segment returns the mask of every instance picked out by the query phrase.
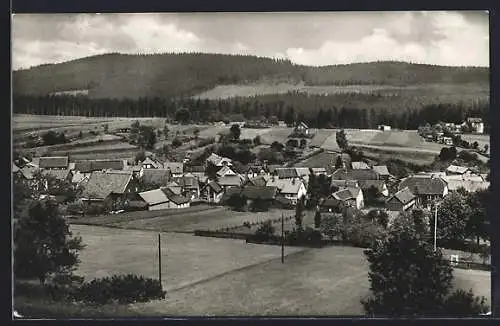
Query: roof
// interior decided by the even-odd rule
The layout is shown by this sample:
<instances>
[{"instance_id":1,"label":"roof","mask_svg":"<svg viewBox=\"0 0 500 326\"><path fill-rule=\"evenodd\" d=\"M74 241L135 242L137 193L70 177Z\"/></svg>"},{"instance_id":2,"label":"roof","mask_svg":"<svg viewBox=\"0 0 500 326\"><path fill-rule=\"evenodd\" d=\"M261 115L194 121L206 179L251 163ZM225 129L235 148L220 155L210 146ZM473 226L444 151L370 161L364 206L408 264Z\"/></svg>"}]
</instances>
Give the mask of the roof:
<instances>
[{"instance_id":1,"label":"roof","mask_svg":"<svg viewBox=\"0 0 500 326\"><path fill-rule=\"evenodd\" d=\"M227 175L236 175L236 173L228 166L224 166L219 170L218 170L216 174L220 177Z\"/></svg>"},{"instance_id":2,"label":"roof","mask_svg":"<svg viewBox=\"0 0 500 326\"><path fill-rule=\"evenodd\" d=\"M260 177L253 178L248 180L248 183L255 186L265 186L267 183L267 181L265 177L263 176L258 176Z\"/></svg>"},{"instance_id":3,"label":"roof","mask_svg":"<svg viewBox=\"0 0 500 326\"><path fill-rule=\"evenodd\" d=\"M217 166L221 166L224 161L225 163L226 161L227 165L232 165L232 160L228 158L224 157L222 157L214 153L213 153L207 158L207 162Z\"/></svg>"},{"instance_id":4,"label":"roof","mask_svg":"<svg viewBox=\"0 0 500 326\"><path fill-rule=\"evenodd\" d=\"M379 165L377 166L373 166L372 169L374 171L377 173L381 176L390 176L390 174L386 165Z\"/></svg>"},{"instance_id":5,"label":"roof","mask_svg":"<svg viewBox=\"0 0 500 326\"><path fill-rule=\"evenodd\" d=\"M294 169L296 169L296 172L299 177L308 176L311 174L311 170L309 168L305 167L298 167Z\"/></svg>"},{"instance_id":6,"label":"roof","mask_svg":"<svg viewBox=\"0 0 500 326\"><path fill-rule=\"evenodd\" d=\"M325 207L339 207L341 204L343 202L333 197L330 197L323 199L320 205L320 206Z\"/></svg>"},{"instance_id":7,"label":"roof","mask_svg":"<svg viewBox=\"0 0 500 326\"><path fill-rule=\"evenodd\" d=\"M167 188L162 188L161 190L163 191L169 200L178 205L184 204L189 202L189 199L183 196L176 194L171 190Z\"/></svg>"},{"instance_id":8,"label":"roof","mask_svg":"<svg viewBox=\"0 0 500 326\"><path fill-rule=\"evenodd\" d=\"M184 171L184 164L181 162L165 162L163 165L164 169L170 169L173 174L182 174Z\"/></svg>"},{"instance_id":9,"label":"roof","mask_svg":"<svg viewBox=\"0 0 500 326\"><path fill-rule=\"evenodd\" d=\"M197 173L205 173L206 169L205 170L205 166L199 165L197 166L187 166L184 168L186 172Z\"/></svg>"},{"instance_id":10,"label":"roof","mask_svg":"<svg viewBox=\"0 0 500 326\"><path fill-rule=\"evenodd\" d=\"M299 190L301 185L305 183L301 180L297 178L291 179L280 179L274 178L276 179L270 178L272 179L269 179L266 185L268 186L272 186L277 187L280 191L281 193L286 194L297 194Z\"/></svg>"},{"instance_id":11,"label":"roof","mask_svg":"<svg viewBox=\"0 0 500 326\"><path fill-rule=\"evenodd\" d=\"M336 180L332 179L331 182L331 186L340 187L338 188L345 187L358 187L358 181L354 180Z\"/></svg>"},{"instance_id":12,"label":"roof","mask_svg":"<svg viewBox=\"0 0 500 326\"><path fill-rule=\"evenodd\" d=\"M249 166L247 170L247 172L259 173L263 170L264 170L263 166Z\"/></svg>"},{"instance_id":13,"label":"roof","mask_svg":"<svg viewBox=\"0 0 500 326\"><path fill-rule=\"evenodd\" d=\"M68 177L70 173L70 171L69 169L66 169L62 170L42 170L42 175L49 176L51 176L57 179L58 180L66 180Z\"/></svg>"},{"instance_id":14,"label":"roof","mask_svg":"<svg viewBox=\"0 0 500 326\"><path fill-rule=\"evenodd\" d=\"M142 160L141 165L151 165L156 168L162 167L161 166L161 164L155 160L149 157L147 157L143 162Z\"/></svg>"},{"instance_id":15,"label":"roof","mask_svg":"<svg viewBox=\"0 0 500 326\"><path fill-rule=\"evenodd\" d=\"M237 194L238 195L241 193L242 189L241 187L237 186L229 188L224 192L224 193L222 197L222 201L226 201L232 196Z\"/></svg>"},{"instance_id":16,"label":"roof","mask_svg":"<svg viewBox=\"0 0 500 326\"><path fill-rule=\"evenodd\" d=\"M409 203L416 198L416 197L407 186L394 194L389 200L393 199L394 198L404 205L408 204Z\"/></svg>"},{"instance_id":17,"label":"roof","mask_svg":"<svg viewBox=\"0 0 500 326\"><path fill-rule=\"evenodd\" d=\"M347 187L349 188L343 189L338 191L333 194L333 198L343 201L352 199L356 199L359 194L361 190L360 188L351 187Z\"/></svg>"},{"instance_id":18,"label":"roof","mask_svg":"<svg viewBox=\"0 0 500 326\"><path fill-rule=\"evenodd\" d=\"M278 188L274 186L254 186L251 185L244 187L241 193L242 196L244 196L249 199L261 199L270 200L275 199L276 195L278 191Z\"/></svg>"},{"instance_id":19,"label":"roof","mask_svg":"<svg viewBox=\"0 0 500 326\"><path fill-rule=\"evenodd\" d=\"M484 181L481 177L472 179L465 178L467 179L449 178L447 177L443 180L447 183L449 191L455 191L460 188L464 188L467 192L475 192L475 191L488 189L490 182Z\"/></svg>"},{"instance_id":20,"label":"roof","mask_svg":"<svg viewBox=\"0 0 500 326\"><path fill-rule=\"evenodd\" d=\"M224 187L229 186L239 186L242 184L242 180L240 176L238 175L234 175L236 176L224 176L220 178L219 177L218 184Z\"/></svg>"},{"instance_id":21,"label":"roof","mask_svg":"<svg viewBox=\"0 0 500 326\"><path fill-rule=\"evenodd\" d=\"M282 165L268 165L263 168L269 173L272 174L276 173L277 169L282 168Z\"/></svg>"},{"instance_id":22,"label":"roof","mask_svg":"<svg viewBox=\"0 0 500 326\"><path fill-rule=\"evenodd\" d=\"M308 125L303 122L299 122L301 123L298 123L296 127L302 127L306 129L310 128L308 126Z\"/></svg>"},{"instance_id":23,"label":"roof","mask_svg":"<svg viewBox=\"0 0 500 326\"><path fill-rule=\"evenodd\" d=\"M353 162L351 163L352 167L352 169L359 170L363 170L370 169L370 168L367 163L360 161L356 162Z\"/></svg>"},{"instance_id":24,"label":"roof","mask_svg":"<svg viewBox=\"0 0 500 326\"><path fill-rule=\"evenodd\" d=\"M319 167L317 168L311 168L311 169L314 174L324 173L328 172L325 170L327 169L323 167Z\"/></svg>"},{"instance_id":25,"label":"roof","mask_svg":"<svg viewBox=\"0 0 500 326\"><path fill-rule=\"evenodd\" d=\"M88 172L104 170L123 170L125 166L124 160L93 160L91 161L84 161L75 163L74 171L75 170L82 172Z\"/></svg>"},{"instance_id":26,"label":"roof","mask_svg":"<svg viewBox=\"0 0 500 326\"><path fill-rule=\"evenodd\" d=\"M467 121L471 123L478 123L483 122L482 119L483 118L477 118L469 117L471 118L467 118Z\"/></svg>"},{"instance_id":27,"label":"roof","mask_svg":"<svg viewBox=\"0 0 500 326\"><path fill-rule=\"evenodd\" d=\"M16 164L12 164L12 172L15 173L19 172L20 170L20 169Z\"/></svg>"},{"instance_id":28,"label":"roof","mask_svg":"<svg viewBox=\"0 0 500 326\"><path fill-rule=\"evenodd\" d=\"M380 176L376 171L372 170L368 170L338 169L332 175L332 179L341 180L377 180L381 177Z\"/></svg>"},{"instance_id":29,"label":"roof","mask_svg":"<svg viewBox=\"0 0 500 326\"><path fill-rule=\"evenodd\" d=\"M280 179L295 178L299 176L296 168L277 168L276 170L277 174Z\"/></svg>"},{"instance_id":30,"label":"roof","mask_svg":"<svg viewBox=\"0 0 500 326\"><path fill-rule=\"evenodd\" d=\"M452 173L463 174L465 173L470 169L467 167L453 165L451 165L447 167L446 171Z\"/></svg>"},{"instance_id":31,"label":"roof","mask_svg":"<svg viewBox=\"0 0 500 326\"><path fill-rule=\"evenodd\" d=\"M32 179L36 171L38 171L38 167L28 164L21 168L21 170L20 171L24 178L28 179Z\"/></svg>"},{"instance_id":32,"label":"roof","mask_svg":"<svg viewBox=\"0 0 500 326\"><path fill-rule=\"evenodd\" d=\"M74 183L81 183L85 178L86 180L86 175L78 171L73 171L72 173L72 177L71 182Z\"/></svg>"},{"instance_id":33,"label":"roof","mask_svg":"<svg viewBox=\"0 0 500 326\"><path fill-rule=\"evenodd\" d=\"M65 157L40 157L39 162L39 167L42 168L66 168L68 167L69 159L66 155Z\"/></svg>"},{"instance_id":34,"label":"roof","mask_svg":"<svg viewBox=\"0 0 500 326\"><path fill-rule=\"evenodd\" d=\"M375 187L377 190L382 191L383 191L385 183L383 180L359 180L358 183L359 187L363 190L368 189L372 187Z\"/></svg>"},{"instance_id":35,"label":"roof","mask_svg":"<svg viewBox=\"0 0 500 326\"><path fill-rule=\"evenodd\" d=\"M97 172L92 172L83 192L83 196L87 198L91 198L102 199L106 198L109 194L113 193L120 194L124 193L126 189L132 178L132 173L123 171L109 172L103 172L95 171Z\"/></svg>"},{"instance_id":36,"label":"roof","mask_svg":"<svg viewBox=\"0 0 500 326\"><path fill-rule=\"evenodd\" d=\"M160 189L155 189L153 190L147 191L139 193L139 195L144 201L150 205L155 205L168 202L169 200L166 194Z\"/></svg>"},{"instance_id":37,"label":"roof","mask_svg":"<svg viewBox=\"0 0 500 326\"><path fill-rule=\"evenodd\" d=\"M184 175L184 176L172 178L172 180L176 182L179 185L184 188L198 188L199 186L199 182L197 177L193 176L188 176Z\"/></svg>"},{"instance_id":38,"label":"roof","mask_svg":"<svg viewBox=\"0 0 500 326\"><path fill-rule=\"evenodd\" d=\"M166 184L169 180L170 182L170 171L166 169L144 169L143 172L142 179L147 183L162 184Z\"/></svg>"},{"instance_id":39,"label":"roof","mask_svg":"<svg viewBox=\"0 0 500 326\"><path fill-rule=\"evenodd\" d=\"M224 190L223 189L218 183L214 181L210 181L206 186L206 187L210 187L215 193L219 193Z\"/></svg>"},{"instance_id":40,"label":"roof","mask_svg":"<svg viewBox=\"0 0 500 326\"><path fill-rule=\"evenodd\" d=\"M400 190L406 187L408 187L413 194L418 195L443 195L444 191L447 186L446 182L442 179L438 177L408 177L402 180L398 188Z\"/></svg>"},{"instance_id":41,"label":"roof","mask_svg":"<svg viewBox=\"0 0 500 326\"><path fill-rule=\"evenodd\" d=\"M275 199L275 201L283 205L285 205L292 206L292 201L289 199L283 196L278 194Z\"/></svg>"}]
</instances>

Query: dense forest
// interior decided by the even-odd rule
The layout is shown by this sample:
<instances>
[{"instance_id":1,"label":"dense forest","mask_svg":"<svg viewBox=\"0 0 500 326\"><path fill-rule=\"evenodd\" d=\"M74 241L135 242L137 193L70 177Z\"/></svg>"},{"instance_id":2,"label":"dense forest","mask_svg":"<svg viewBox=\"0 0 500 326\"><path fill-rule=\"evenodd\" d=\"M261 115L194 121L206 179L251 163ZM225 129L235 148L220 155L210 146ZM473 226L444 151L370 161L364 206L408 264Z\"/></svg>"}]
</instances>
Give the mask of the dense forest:
<instances>
[{"instance_id":1,"label":"dense forest","mask_svg":"<svg viewBox=\"0 0 500 326\"><path fill-rule=\"evenodd\" d=\"M351 128L374 128L379 124L389 124L395 128L404 129L416 129L420 124L442 121L459 123L468 117L481 117L485 121L487 130L489 125L489 101L478 101L471 103L431 103L412 106L377 105L377 95L343 94L331 96L313 96L295 93L270 96L260 96L242 99L218 100L196 100L191 98L180 100L173 100L158 98L141 98L136 100L124 99L92 99L82 96L13 96L13 112L23 114L99 116L112 117L163 117L167 119L198 122L205 122L225 120L283 120L290 124L297 120L307 122L311 127L324 128L334 127ZM373 102L359 100L360 96L374 97ZM384 101L394 103L396 99L392 98ZM352 97L351 101L345 100Z\"/></svg>"},{"instance_id":2,"label":"dense forest","mask_svg":"<svg viewBox=\"0 0 500 326\"><path fill-rule=\"evenodd\" d=\"M87 90L89 98L128 98L133 99L146 98L186 98L219 85L232 84L245 84L255 82L276 82L296 83L303 82L307 85L386 85L403 86L429 84L469 84L489 86L489 69L474 67L448 67L396 62L379 62L319 67L297 66L288 60L239 55L206 54L200 53L135 55L113 53L80 59L58 64L48 64L13 72L13 92L18 95L46 95L57 92Z\"/></svg>"}]
</instances>

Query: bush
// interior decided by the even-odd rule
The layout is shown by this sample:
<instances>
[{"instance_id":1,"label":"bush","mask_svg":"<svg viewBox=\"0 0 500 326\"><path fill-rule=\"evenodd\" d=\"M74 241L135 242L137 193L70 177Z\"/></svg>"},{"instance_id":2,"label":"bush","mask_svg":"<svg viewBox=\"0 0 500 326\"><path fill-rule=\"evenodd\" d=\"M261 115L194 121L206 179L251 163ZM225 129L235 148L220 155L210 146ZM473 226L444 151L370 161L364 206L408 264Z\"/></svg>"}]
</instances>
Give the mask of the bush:
<instances>
[{"instance_id":1,"label":"bush","mask_svg":"<svg viewBox=\"0 0 500 326\"><path fill-rule=\"evenodd\" d=\"M482 313L486 313L489 311L489 307L486 303L486 299L483 297L479 298L474 296L474 294L471 289L467 292L461 289L454 292L445 300L443 310L443 315L456 317L477 316Z\"/></svg>"},{"instance_id":2,"label":"bush","mask_svg":"<svg viewBox=\"0 0 500 326\"><path fill-rule=\"evenodd\" d=\"M103 205L97 204L91 204L85 208L85 214L90 215L100 215L106 213L106 209Z\"/></svg>"},{"instance_id":3,"label":"bush","mask_svg":"<svg viewBox=\"0 0 500 326\"><path fill-rule=\"evenodd\" d=\"M267 221L263 223L262 223L255 233L255 236L257 239L265 241L272 237L275 231L275 229L271 221Z\"/></svg>"},{"instance_id":4,"label":"bush","mask_svg":"<svg viewBox=\"0 0 500 326\"><path fill-rule=\"evenodd\" d=\"M141 276L137 276L132 274L126 275L116 275L99 279L95 279L90 282L84 283L76 295L76 300L88 303L101 304L105 304L114 302L123 303L145 302L156 299L164 299L166 292L162 290L162 287L159 281Z\"/></svg>"}]
</instances>

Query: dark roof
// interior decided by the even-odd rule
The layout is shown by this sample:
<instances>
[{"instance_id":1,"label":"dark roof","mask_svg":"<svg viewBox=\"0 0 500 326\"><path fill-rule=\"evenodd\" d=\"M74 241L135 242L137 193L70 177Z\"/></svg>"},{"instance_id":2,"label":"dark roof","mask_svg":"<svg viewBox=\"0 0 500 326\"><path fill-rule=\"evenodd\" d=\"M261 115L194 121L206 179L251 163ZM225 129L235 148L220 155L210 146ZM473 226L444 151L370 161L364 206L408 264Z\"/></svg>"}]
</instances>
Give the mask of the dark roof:
<instances>
[{"instance_id":1,"label":"dark roof","mask_svg":"<svg viewBox=\"0 0 500 326\"><path fill-rule=\"evenodd\" d=\"M278 170L276 169L282 168L282 166L280 165L268 165L264 168L268 173L273 174Z\"/></svg>"},{"instance_id":2,"label":"dark roof","mask_svg":"<svg viewBox=\"0 0 500 326\"><path fill-rule=\"evenodd\" d=\"M415 195L412 193L408 187L405 187L393 195L389 200L390 200L393 198L397 199L400 202L404 205L409 203L413 200L415 199Z\"/></svg>"},{"instance_id":3,"label":"dark roof","mask_svg":"<svg viewBox=\"0 0 500 326\"><path fill-rule=\"evenodd\" d=\"M226 189L222 197L222 201L227 201L231 196L236 194L240 194L242 190L242 188L238 186L234 187L233 187Z\"/></svg>"},{"instance_id":4,"label":"dark roof","mask_svg":"<svg viewBox=\"0 0 500 326\"><path fill-rule=\"evenodd\" d=\"M181 162L166 162L163 164L164 168L165 169L169 169L173 172L172 173L178 174L182 174L184 171L184 164Z\"/></svg>"},{"instance_id":5,"label":"dark roof","mask_svg":"<svg viewBox=\"0 0 500 326\"><path fill-rule=\"evenodd\" d=\"M332 179L331 182L331 186L334 187L341 188L350 187L354 187L358 186L358 181L354 180L338 180Z\"/></svg>"},{"instance_id":6,"label":"dark roof","mask_svg":"<svg viewBox=\"0 0 500 326\"><path fill-rule=\"evenodd\" d=\"M368 188L375 187L377 190L382 191L383 189L383 185L384 187L385 183L383 180L359 180L358 183L359 187L363 190L370 189Z\"/></svg>"},{"instance_id":7,"label":"dark roof","mask_svg":"<svg viewBox=\"0 0 500 326\"><path fill-rule=\"evenodd\" d=\"M337 169L332 175L332 179L339 180L378 180L380 179L380 175L376 172L372 170L367 170Z\"/></svg>"},{"instance_id":8,"label":"dark roof","mask_svg":"<svg viewBox=\"0 0 500 326\"><path fill-rule=\"evenodd\" d=\"M337 199L332 197L328 197L322 201L320 206L325 207L334 207L336 208L342 205L342 203L341 201Z\"/></svg>"},{"instance_id":9,"label":"dark roof","mask_svg":"<svg viewBox=\"0 0 500 326\"><path fill-rule=\"evenodd\" d=\"M197 178L193 176L184 176L180 177L176 177L171 179L174 181L182 187L185 188L197 188L199 187L199 183L198 178Z\"/></svg>"},{"instance_id":10,"label":"dark roof","mask_svg":"<svg viewBox=\"0 0 500 326\"><path fill-rule=\"evenodd\" d=\"M67 156L65 157L40 157L39 163L39 167L42 168L65 168L69 165L69 160Z\"/></svg>"},{"instance_id":11,"label":"dark roof","mask_svg":"<svg viewBox=\"0 0 500 326\"><path fill-rule=\"evenodd\" d=\"M266 179L262 176L260 176L255 178L249 179L247 184L250 184L256 186L265 186L267 183Z\"/></svg>"},{"instance_id":12,"label":"dark roof","mask_svg":"<svg viewBox=\"0 0 500 326\"><path fill-rule=\"evenodd\" d=\"M298 177L297 170L294 168L279 168L275 170L277 171L278 178L283 179L290 178L294 178Z\"/></svg>"},{"instance_id":13,"label":"dark roof","mask_svg":"<svg viewBox=\"0 0 500 326\"><path fill-rule=\"evenodd\" d=\"M170 182L170 171L166 169L144 169L143 172L142 179L147 183L152 183L161 185L166 184L169 180Z\"/></svg>"},{"instance_id":14,"label":"dark roof","mask_svg":"<svg viewBox=\"0 0 500 326\"><path fill-rule=\"evenodd\" d=\"M222 186L241 186L242 182L241 177L238 175L234 175L236 176L226 176L219 178L218 183Z\"/></svg>"},{"instance_id":15,"label":"dark roof","mask_svg":"<svg viewBox=\"0 0 500 326\"><path fill-rule=\"evenodd\" d=\"M398 188L400 191L407 186L413 194L418 195L443 195L444 190L447 185L445 181L440 178L436 177L408 177L402 180Z\"/></svg>"},{"instance_id":16,"label":"dark roof","mask_svg":"<svg viewBox=\"0 0 500 326\"><path fill-rule=\"evenodd\" d=\"M211 187L214 192L219 193L222 191L223 191L223 189L218 183L214 181L210 181L206 186L207 187Z\"/></svg>"},{"instance_id":17,"label":"dark roof","mask_svg":"<svg viewBox=\"0 0 500 326\"><path fill-rule=\"evenodd\" d=\"M249 166L247 170L247 172L260 173L261 170L264 170L263 166Z\"/></svg>"},{"instance_id":18,"label":"dark roof","mask_svg":"<svg viewBox=\"0 0 500 326\"><path fill-rule=\"evenodd\" d=\"M359 193L360 189L359 188L349 187L350 188L343 189L338 191L333 194L334 198L343 201L351 199L355 199Z\"/></svg>"},{"instance_id":19,"label":"dark roof","mask_svg":"<svg viewBox=\"0 0 500 326\"><path fill-rule=\"evenodd\" d=\"M96 172L98 171L92 173L87 183L83 192L83 196L87 198L103 199L107 197L111 193L121 194L125 192L126 188L130 182L132 178L132 172L125 172L121 171L112 173L106 172Z\"/></svg>"},{"instance_id":20,"label":"dark roof","mask_svg":"<svg viewBox=\"0 0 500 326\"><path fill-rule=\"evenodd\" d=\"M200 165L198 166L186 166L185 169L186 172L191 172L204 173L206 169L205 170L205 166Z\"/></svg>"},{"instance_id":21,"label":"dark roof","mask_svg":"<svg viewBox=\"0 0 500 326\"><path fill-rule=\"evenodd\" d=\"M276 201L277 202L283 205L292 206L292 202L291 200L287 198L282 195L277 195L275 199Z\"/></svg>"},{"instance_id":22,"label":"dark roof","mask_svg":"<svg viewBox=\"0 0 500 326\"><path fill-rule=\"evenodd\" d=\"M123 160L94 160L90 161L84 161L75 163L75 170L82 172L88 172L104 170L124 170L125 165Z\"/></svg>"},{"instance_id":23,"label":"dark roof","mask_svg":"<svg viewBox=\"0 0 500 326\"><path fill-rule=\"evenodd\" d=\"M277 187L269 186L253 186L249 185L249 186L244 187L241 193L244 196L249 199L261 199L270 200L275 199L278 189Z\"/></svg>"},{"instance_id":24,"label":"dark roof","mask_svg":"<svg viewBox=\"0 0 500 326\"><path fill-rule=\"evenodd\" d=\"M42 175L50 176L58 180L65 180L69 177L70 171L67 169L63 169L65 170L44 170L42 171Z\"/></svg>"},{"instance_id":25,"label":"dark roof","mask_svg":"<svg viewBox=\"0 0 500 326\"><path fill-rule=\"evenodd\" d=\"M161 190L163 191L170 201L171 201L178 205L184 204L189 202L189 199L180 195L175 194L173 191L167 188L162 188Z\"/></svg>"}]
</instances>

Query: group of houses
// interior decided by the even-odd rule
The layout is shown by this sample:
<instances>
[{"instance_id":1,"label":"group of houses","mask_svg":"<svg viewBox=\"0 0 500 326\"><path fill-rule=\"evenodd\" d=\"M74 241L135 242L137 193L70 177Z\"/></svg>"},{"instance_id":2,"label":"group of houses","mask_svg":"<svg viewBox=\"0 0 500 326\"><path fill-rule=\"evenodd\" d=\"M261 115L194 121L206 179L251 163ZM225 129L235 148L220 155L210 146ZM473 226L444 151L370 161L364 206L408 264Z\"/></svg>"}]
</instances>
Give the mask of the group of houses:
<instances>
[{"instance_id":1,"label":"group of houses","mask_svg":"<svg viewBox=\"0 0 500 326\"><path fill-rule=\"evenodd\" d=\"M459 124L448 122L441 122L436 124L431 127L427 127L422 130L421 131L422 136L429 140L436 141L442 143L446 145L453 145L453 141L451 137L445 135L445 131L451 134L460 134L464 132L464 130L476 134L483 134L485 131L484 121L480 118L468 117L463 123Z\"/></svg>"},{"instance_id":2,"label":"group of houses","mask_svg":"<svg viewBox=\"0 0 500 326\"><path fill-rule=\"evenodd\" d=\"M113 207L118 201L129 209L155 210L188 207L194 203L202 202L220 205L226 204L231 196L237 194L246 199L248 205L257 202L284 207L292 208L303 198L308 200L308 186L311 176L326 175L330 181L331 194L320 200L317 209L326 212L339 211L342 207L349 206L359 209L365 208L366 196L375 192L385 205L386 210L397 211L406 210L416 206L421 207L428 207L436 201L445 197L449 192L463 188L467 191L475 191L488 188L489 184L484 175L478 175L466 167L451 165L444 172L418 173L399 180L392 176L385 165L375 165L371 166L364 162L353 162L336 170L331 167L287 167L263 164L236 169L231 159L212 153L205 161L205 165L189 166L182 162L162 162L152 157L148 157L143 161L129 166L127 160L94 160L75 162L70 162L68 157L41 157L30 160L22 159L14 163L12 172L28 180L32 179L36 171L63 181L67 181L82 189L80 200L85 203L95 203ZM143 184L154 185L144 190Z\"/></svg>"}]
</instances>

